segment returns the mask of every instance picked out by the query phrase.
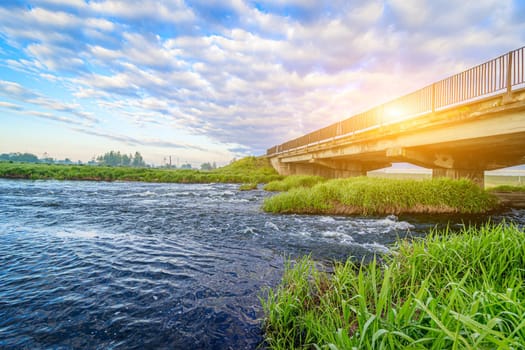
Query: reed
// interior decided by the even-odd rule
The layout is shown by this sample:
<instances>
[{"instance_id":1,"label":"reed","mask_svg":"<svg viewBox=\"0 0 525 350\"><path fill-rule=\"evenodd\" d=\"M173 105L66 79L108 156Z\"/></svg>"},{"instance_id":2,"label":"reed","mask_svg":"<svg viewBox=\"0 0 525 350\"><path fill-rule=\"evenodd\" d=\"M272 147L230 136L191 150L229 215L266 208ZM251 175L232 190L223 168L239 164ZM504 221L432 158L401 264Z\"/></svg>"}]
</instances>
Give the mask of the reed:
<instances>
[{"instance_id":1,"label":"reed","mask_svg":"<svg viewBox=\"0 0 525 350\"><path fill-rule=\"evenodd\" d=\"M478 213L487 211L496 207L498 201L494 196L480 188L472 182L466 179L456 180L445 178L422 180L410 180L358 177L353 178L337 179L319 183L309 189L303 188L293 188L288 191L266 199L263 204L263 209L268 212L277 213L326 214L349 215L353 214L366 215L412 213Z\"/></svg>"},{"instance_id":2,"label":"reed","mask_svg":"<svg viewBox=\"0 0 525 350\"><path fill-rule=\"evenodd\" d=\"M522 228L504 224L494 225L488 224L479 228L469 227L457 233L435 231L425 238L412 241L399 241L391 254L359 266L350 259L343 263L336 263L332 274L320 272L309 257L287 264L281 284L277 288L269 290L266 297L261 299L266 318L264 327L268 346L273 349L443 349L525 349L525 234Z\"/></svg>"}]
</instances>

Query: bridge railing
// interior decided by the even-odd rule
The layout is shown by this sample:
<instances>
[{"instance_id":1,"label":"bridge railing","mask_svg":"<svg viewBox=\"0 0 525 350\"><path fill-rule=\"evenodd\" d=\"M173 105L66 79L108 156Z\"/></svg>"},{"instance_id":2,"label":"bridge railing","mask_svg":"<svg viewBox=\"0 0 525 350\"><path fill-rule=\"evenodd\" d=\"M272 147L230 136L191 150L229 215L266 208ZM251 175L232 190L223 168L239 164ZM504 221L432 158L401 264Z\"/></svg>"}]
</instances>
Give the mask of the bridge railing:
<instances>
[{"instance_id":1,"label":"bridge railing","mask_svg":"<svg viewBox=\"0 0 525 350\"><path fill-rule=\"evenodd\" d=\"M325 127L268 149L266 155L271 155L316 144L349 136L403 120L445 109L491 96L507 93L525 87L525 46L459 73L376 107Z\"/></svg>"},{"instance_id":2,"label":"bridge railing","mask_svg":"<svg viewBox=\"0 0 525 350\"><path fill-rule=\"evenodd\" d=\"M434 84L435 88L435 108L439 109L470 101L478 98L500 93L507 89L507 76L509 61L509 57L513 57L509 53L442 80Z\"/></svg>"},{"instance_id":3,"label":"bridge railing","mask_svg":"<svg viewBox=\"0 0 525 350\"><path fill-rule=\"evenodd\" d=\"M511 53L513 53L511 57L512 61L511 87L518 87L520 88L525 87L525 47L516 50Z\"/></svg>"}]
</instances>

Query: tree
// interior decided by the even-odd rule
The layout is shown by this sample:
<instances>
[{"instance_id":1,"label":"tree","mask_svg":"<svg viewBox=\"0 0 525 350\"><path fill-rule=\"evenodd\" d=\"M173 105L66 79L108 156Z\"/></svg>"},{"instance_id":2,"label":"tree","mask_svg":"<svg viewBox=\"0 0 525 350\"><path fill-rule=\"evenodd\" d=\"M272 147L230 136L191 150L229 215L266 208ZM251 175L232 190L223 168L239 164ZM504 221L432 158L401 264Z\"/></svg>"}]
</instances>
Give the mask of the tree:
<instances>
[{"instance_id":1,"label":"tree","mask_svg":"<svg viewBox=\"0 0 525 350\"><path fill-rule=\"evenodd\" d=\"M130 166L132 158L132 157L131 153L129 156L125 154L123 154L121 160L122 167L123 166Z\"/></svg>"},{"instance_id":2,"label":"tree","mask_svg":"<svg viewBox=\"0 0 525 350\"><path fill-rule=\"evenodd\" d=\"M140 153L137 151L136 153L135 151L135 156L133 157L132 164L133 167L145 167L146 165Z\"/></svg>"},{"instance_id":3,"label":"tree","mask_svg":"<svg viewBox=\"0 0 525 350\"><path fill-rule=\"evenodd\" d=\"M99 165L116 166L126 166L141 167L145 167L146 165L141 154L137 151L134 156L130 154L129 155L125 154L121 154L120 151L114 152L116 151L110 151L101 156L95 157Z\"/></svg>"},{"instance_id":4,"label":"tree","mask_svg":"<svg viewBox=\"0 0 525 350\"><path fill-rule=\"evenodd\" d=\"M213 169L212 165L208 162L206 163L201 164L201 170L206 171L212 170Z\"/></svg>"}]
</instances>

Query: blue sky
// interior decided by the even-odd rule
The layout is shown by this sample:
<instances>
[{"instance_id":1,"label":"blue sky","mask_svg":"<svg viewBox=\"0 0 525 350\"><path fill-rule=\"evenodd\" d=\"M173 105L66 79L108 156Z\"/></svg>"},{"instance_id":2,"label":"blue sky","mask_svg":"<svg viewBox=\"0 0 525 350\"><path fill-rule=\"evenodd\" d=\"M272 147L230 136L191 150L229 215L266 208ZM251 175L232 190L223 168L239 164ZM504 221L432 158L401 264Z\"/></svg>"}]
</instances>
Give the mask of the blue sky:
<instances>
[{"instance_id":1,"label":"blue sky","mask_svg":"<svg viewBox=\"0 0 525 350\"><path fill-rule=\"evenodd\" d=\"M478 0L474 1L400 0L325 1L299 0L238 1L58 0L14 1L3 0L0 5L0 152L24 152L85 161L111 150L132 153L140 151L148 163L161 164L166 157L196 165L209 161L224 164L236 157L264 154L266 148L339 120L514 49L525 45L525 0Z\"/></svg>"}]
</instances>

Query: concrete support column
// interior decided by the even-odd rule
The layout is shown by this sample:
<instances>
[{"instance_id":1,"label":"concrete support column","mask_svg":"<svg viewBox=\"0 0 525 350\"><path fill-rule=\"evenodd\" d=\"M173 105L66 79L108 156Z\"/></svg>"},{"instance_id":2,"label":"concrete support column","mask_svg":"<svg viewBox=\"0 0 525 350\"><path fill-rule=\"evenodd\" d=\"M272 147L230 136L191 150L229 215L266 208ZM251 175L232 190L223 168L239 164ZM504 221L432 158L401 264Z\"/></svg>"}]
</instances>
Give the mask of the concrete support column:
<instances>
[{"instance_id":1,"label":"concrete support column","mask_svg":"<svg viewBox=\"0 0 525 350\"><path fill-rule=\"evenodd\" d=\"M454 179L467 178L477 184L482 188L484 188L484 169L459 169L451 168L453 169L443 168L432 168L432 177L434 178L441 177L445 177Z\"/></svg>"},{"instance_id":2,"label":"concrete support column","mask_svg":"<svg viewBox=\"0 0 525 350\"><path fill-rule=\"evenodd\" d=\"M296 170L291 163L285 163L281 162L279 158L275 157L276 158L270 158L270 161L272 166L279 174L284 176L291 175L295 174Z\"/></svg>"}]
</instances>

